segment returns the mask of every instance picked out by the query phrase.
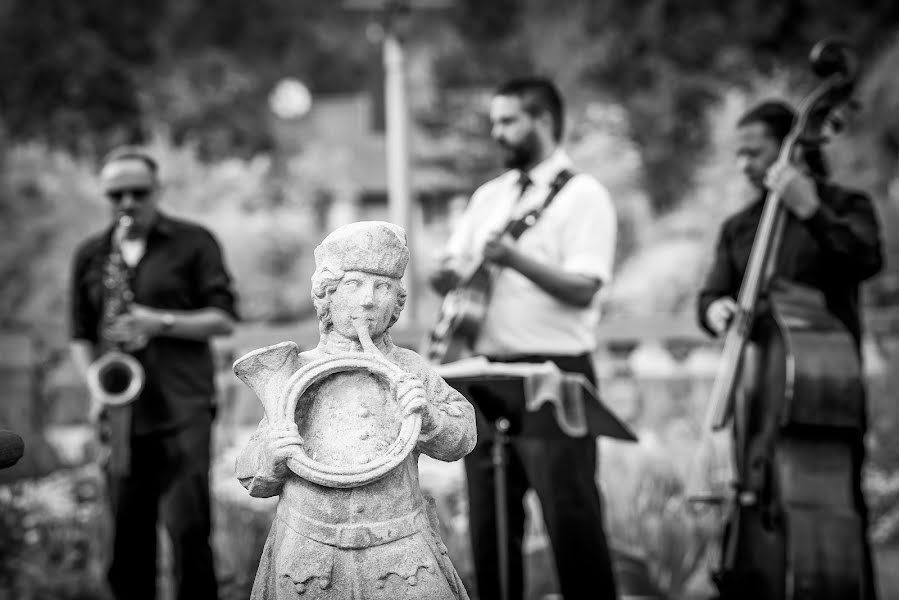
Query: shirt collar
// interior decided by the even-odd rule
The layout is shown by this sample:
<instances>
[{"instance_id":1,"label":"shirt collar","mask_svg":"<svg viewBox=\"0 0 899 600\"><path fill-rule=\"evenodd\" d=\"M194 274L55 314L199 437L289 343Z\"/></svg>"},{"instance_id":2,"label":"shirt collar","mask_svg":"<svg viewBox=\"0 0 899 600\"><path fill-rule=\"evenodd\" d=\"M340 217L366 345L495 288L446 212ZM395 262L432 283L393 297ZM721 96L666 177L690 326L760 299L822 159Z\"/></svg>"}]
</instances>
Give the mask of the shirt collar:
<instances>
[{"instance_id":1,"label":"shirt collar","mask_svg":"<svg viewBox=\"0 0 899 600\"><path fill-rule=\"evenodd\" d=\"M562 148L558 148L545 159L532 168L528 173L529 178L534 184L545 187L549 186L558 174L563 170L572 166L572 160Z\"/></svg>"},{"instance_id":2,"label":"shirt collar","mask_svg":"<svg viewBox=\"0 0 899 600\"><path fill-rule=\"evenodd\" d=\"M157 212L157 217L155 222L149 231L148 238L158 234L167 237L171 237L175 232L175 226L173 220L162 212ZM115 227L115 223L111 223L104 233L107 243L111 243Z\"/></svg>"}]
</instances>

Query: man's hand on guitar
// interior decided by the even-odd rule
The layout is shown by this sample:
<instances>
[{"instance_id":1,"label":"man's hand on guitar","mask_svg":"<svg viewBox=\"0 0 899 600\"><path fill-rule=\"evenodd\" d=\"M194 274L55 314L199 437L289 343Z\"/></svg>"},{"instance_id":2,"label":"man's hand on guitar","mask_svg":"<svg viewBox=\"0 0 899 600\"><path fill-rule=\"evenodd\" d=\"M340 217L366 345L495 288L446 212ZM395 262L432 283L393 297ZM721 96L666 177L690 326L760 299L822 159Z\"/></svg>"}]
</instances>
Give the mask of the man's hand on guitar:
<instances>
[{"instance_id":1,"label":"man's hand on guitar","mask_svg":"<svg viewBox=\"0 0 899 600\"><path fill-rule=\"evenodd\" d=\"M503 234L497 234L488 239L484 247L483 253L485 261L506 267L510 265L517 252L514 247L505 240Z\"/></svg>"},{"instance_id":2,"label":"man's hand on guitar","mask_svg":"<svg viewBox=\"0 0 899 600\"><path fill-rule=\"evenodd\" d=\"M707 309L706 314L706 321L710 328L719 336L727 329L738 309L738 305L734 299L730 297L722 297L711 303Z\"/></svg>"},{"instance_id":3,"label":"man's hand on guitar","mask_svg":"<svg viewBox=\"0 0 899 600\"><path fill-rule=\"evenodd\" d=\"M437 270L428 278L433 289L441 295L445 295L450 291L458 287L460 280L459 274L454 270L447 266L442 266Z\"/></svg>"}]
</instances>

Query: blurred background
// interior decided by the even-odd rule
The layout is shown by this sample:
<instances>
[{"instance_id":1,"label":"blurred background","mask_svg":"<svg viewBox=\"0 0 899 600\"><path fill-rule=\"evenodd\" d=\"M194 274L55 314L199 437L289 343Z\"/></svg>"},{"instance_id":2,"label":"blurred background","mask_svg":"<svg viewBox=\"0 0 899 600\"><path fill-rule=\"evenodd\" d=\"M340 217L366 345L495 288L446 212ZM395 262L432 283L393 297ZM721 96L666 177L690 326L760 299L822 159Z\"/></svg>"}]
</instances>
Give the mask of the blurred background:
<instances>
[{"instance_id":1,"label":"blurred background","mask_svg":"<svg viewBox=\"0 0 899 600\"><path fill-rule=\"evenodd\" d=\"M414 348L434 318L439 302L423 281L472 190L501 170L489 136L486 106L494 85L509 76L538 73L555 79L568 103L567 148L579 167L608 186L618 211L620 232L615 279L605 291L598 360L604 399L642 437L638 446L603 442L599 481L607 503L608 526L623 578L631 568L650 581L660 598L701 598L710 591L706 572L716 553L717 516L688 514L683 507L683 478L698 432L719 349L694 326L694 296L709 263L719 224L748 199L735 162L734 122L750 104L775 95L797 102L816 84L806 61L810 47L822 37L841 35L859 52L858 111L826 148L838 182L866 190L875 199L885 232L887 269L864 289L867 322L864 348L872 414L866 486L874 515L873 534L884 597L899 596L899 433L894 398L899 383L899 4L891 0L839 1L757 0L677 2L673 0L305 0L113 2L109 0L0 0L0 425L25 437L28 451L17 466L0 472L0 598L102 598L108 525L99 473L90 460L86 396L67 357L67 291L71 254L79 241L106 226L108 208L95 183L97 159L116 143L149 144L161 162L165 211L202 222L218 235L235 279L243 321L233 337L215 342L221 369L214 473L215 547L223 598L246 598L272 515L272 502L249 498L232 474L234 457L262 414L258 400L230 374L232 359L259 346L292 338L304 349L317 343L317 325L309 293L313 249L334 226L361 219L399 219L408 227L412 249L409 308L395 328L397 341ZM471 582L463 472L459 466L422 462L423 483L438 500L447 544L464 581ZM554 578L535 498L530 499L528 598L554 593ZM167 558L162 554L159 587L167 598Z\"/></svg>"}]
</instances>

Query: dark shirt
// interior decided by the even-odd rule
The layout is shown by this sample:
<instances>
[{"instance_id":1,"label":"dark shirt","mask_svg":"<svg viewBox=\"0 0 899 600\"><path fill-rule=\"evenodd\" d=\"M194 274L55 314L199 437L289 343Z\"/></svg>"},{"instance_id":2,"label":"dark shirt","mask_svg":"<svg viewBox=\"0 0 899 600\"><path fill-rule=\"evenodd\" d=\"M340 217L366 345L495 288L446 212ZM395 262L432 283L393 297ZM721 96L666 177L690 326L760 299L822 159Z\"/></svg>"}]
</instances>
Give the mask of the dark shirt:
<instances>
[{"instance_id":1,"label":"dark shirt","mask_svg":"<svg viewBox=\"0 0 899 600\"><path fill-rule=\"evenodd\" d=\"M151 307L175 311L188 311L212 307L220 309L237 319L230 275L224 265L220 246L211 233L200 226L160 214L147 239L145 254L136 266L129 271L134 302ZM214 367L209 341L186 340L162 335L151 339L146 347L134 353L146 371L146 386L134 405L134 433L138 435L173 430L209 415L214 395ZM97 347L104 294L103 269L110 252L112 232L111 228L85 241L76 251L71 284L72 338L90 341Z\"/></svg>"},{"instance_id":2,"label":"dark shirt","mask_svg":"<svg viewBox=\"0 0 899 600\"><path fill-rule=\"evenodd\" d=\"M828 310L846 326L858 345L861 335L859 311L859 283L877 273L883 267L879 224L871 201L865 194L823 182L816 183L821 205L811 217L801 220L792 215L788 217L774 275L779 278L812 287L823 292ZM713 264L698 298L698 319L703 328L712 333L705 319L708 306L715 300L724 296L737 297L747 264L764 203L764 196L725 221L722 227Z\"/></svg>"}]
</instances>

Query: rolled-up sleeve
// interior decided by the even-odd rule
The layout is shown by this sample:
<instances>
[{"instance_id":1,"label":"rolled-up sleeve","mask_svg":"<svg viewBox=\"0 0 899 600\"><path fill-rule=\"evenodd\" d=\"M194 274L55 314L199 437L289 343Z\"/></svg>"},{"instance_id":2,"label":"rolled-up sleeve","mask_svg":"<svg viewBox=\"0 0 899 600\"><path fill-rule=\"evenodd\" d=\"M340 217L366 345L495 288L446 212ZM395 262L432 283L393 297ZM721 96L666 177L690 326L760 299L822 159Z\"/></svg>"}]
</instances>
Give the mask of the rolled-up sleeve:
<instances>
[{"instance_id":1,"label":"rolled-up sleeve","mask_svg":"<svg viewBox=\"0 0 899 600\"><path fill-rule=\"evenodd\" d=\"M232 279L225 266L220 245L211 233L205 232L199 238L195 265L196 287L200 306L220 309L237 319L236 300Z\"/></svg>"},{"instance_id":2,"label":"rolled-up sleeve","mask_svg":"<svg viewBox=\"0 0 899 600\"><path fill-rule=\"evenodd\" d=\"M577 215L565 223L562 239L562 269L567 272L597 277L605 286L612 280L617 234L617 217L615 208L610 195L606 188L592 177L584 176L576 176L567 184L570 188L565 195L566 201L574 204L570 214Z\"/></svg>"},{"instance_id":3,"label":"rolled-up sleeve","mask_svg":"<svg viewBox=\"0 0 899 600\"><path fill-rule=\"evenodd\" d=\"M483 186L474 192L465 209L454 225L452 233L445 246L441 258L454 268L461 269L470 263L474 257L480 252L480 248L475 246L477 242L475 234L479 222L484 218L484 203L488 200Z\"/></svg>"},{"instance_id":4,"label":"rolled-up sleeve","mask_svg":"<svg viewBox=\"0 0 899 600\"><path fill-rule=\"evenodd\" d=\"M803 222L809 231L813 235L829 258L830 266L835 273L849 280L862 281L871 277L881 270L883 262L879 223L872 202L866 195L855 192L844 192L823 186L819 186L818 190L823 202L815 213Z\"/></svg>"}]
</instances>

